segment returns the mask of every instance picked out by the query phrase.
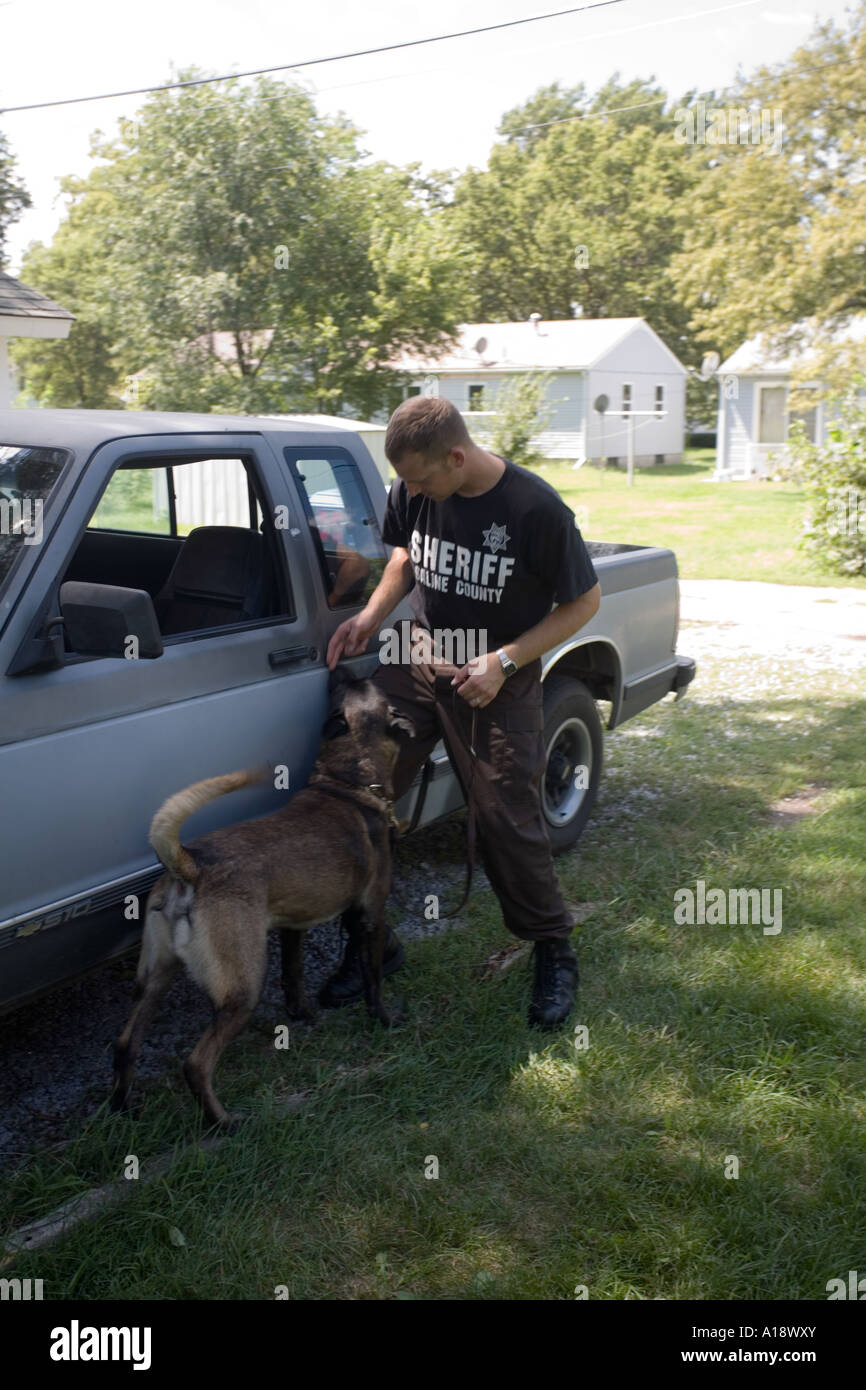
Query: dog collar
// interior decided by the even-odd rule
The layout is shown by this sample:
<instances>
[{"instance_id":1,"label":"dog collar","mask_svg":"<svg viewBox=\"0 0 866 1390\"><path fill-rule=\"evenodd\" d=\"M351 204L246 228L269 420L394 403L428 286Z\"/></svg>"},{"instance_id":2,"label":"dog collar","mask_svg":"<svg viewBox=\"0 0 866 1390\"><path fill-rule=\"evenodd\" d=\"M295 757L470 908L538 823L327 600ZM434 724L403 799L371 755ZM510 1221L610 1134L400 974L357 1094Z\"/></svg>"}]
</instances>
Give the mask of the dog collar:
<instances>
[{"instance_id":1,"label":"dog collar","mask_svg":"<svg viewBox=\"0 0 866 1390\"><path fill-rule=\"evenodd\" d=\"M337 797L364 805L386 816L390 825L400 831L405 828L405 822L400 822L395 815L393 800L385 795L383 784L372 784L360 785L347 782L342 779L330 776L315 775L309 779L308 787ZM369 797L364 794L369 792Z\"/></svg>"}]
</instances>

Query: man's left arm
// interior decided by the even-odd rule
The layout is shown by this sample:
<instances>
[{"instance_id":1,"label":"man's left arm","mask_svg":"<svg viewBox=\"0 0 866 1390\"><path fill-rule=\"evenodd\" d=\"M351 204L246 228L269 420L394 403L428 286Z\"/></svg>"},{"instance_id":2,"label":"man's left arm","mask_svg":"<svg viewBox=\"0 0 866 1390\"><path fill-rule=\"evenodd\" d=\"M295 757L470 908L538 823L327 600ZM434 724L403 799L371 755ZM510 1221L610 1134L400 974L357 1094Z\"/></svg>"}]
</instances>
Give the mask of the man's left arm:
<instances>
[{"instance_id":1,"label":"man's left arm","mask_svg":"<svg viewBox=\"0 0 866 1390\"><path fill-rule=\"evenodd\" d=\"M573 600L557 605L541 621L514 640L500 648L519 667L525 666L564 641L583 627L597 613L601 600L600 584L596 583L591 589ZM462 668L455 676L452 683L458 686L460 695L472 705L483 707L493 699L506 680L498 655L490 651L486 656Z\"/></svg>"}]
</instances>

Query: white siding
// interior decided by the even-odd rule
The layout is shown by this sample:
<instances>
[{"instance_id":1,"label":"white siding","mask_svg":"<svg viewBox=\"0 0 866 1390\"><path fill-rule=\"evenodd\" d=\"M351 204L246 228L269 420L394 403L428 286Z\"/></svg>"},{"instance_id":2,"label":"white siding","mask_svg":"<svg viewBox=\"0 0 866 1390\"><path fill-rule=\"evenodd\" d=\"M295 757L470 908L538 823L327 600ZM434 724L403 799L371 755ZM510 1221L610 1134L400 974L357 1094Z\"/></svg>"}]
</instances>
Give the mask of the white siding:
<instances>
[{"instance_id":1,"label":"white siding","mask_svg":"<svg viewBox=\"0 0 866 1390\"><path fill-rule=\"evenodd\" d=\"M653 464L659 455L671 461L681 458L684 444L686 373L646 324L639 324L605 354L590 371L588 385L589 442L588 455L591 459L616 457L625 462L628 446L628 421L621 416L622 388L627 383L631 385L631 408L635 411L654 411L656 403L656 386L663 386L665 417L660 420L652 416L639 416L635 421L635 460L640 464ZM605 417L603 446L599 415L591 406L600 394L608 395L610 403Z\"/></svg>"},{"instance_id":2,"label":"white siding","mask_svg":"<svg viewBox=\"0 0 866 1390\"><path fill-rule=\"evenodd\" d=\"M584 455L585 376L579 372L555 373L547 388L546 400L551 408L546 429L536 437L534 444L545 457L576 459ZM453 403L465 416L470 433L484 446L494 425L497 397L502 385L512 379L514 374L481 372L474 374L441 374L438 378L438 394ZM476 412L469 409L469 389L470 385L483 385L485 410L493 414Z\"/></svg>"},{"instance_id":3,"label":"white siding","mask_svg":"<svg viewBox=\"0 0 866 1390\"><path fill-rule=\"evenodd\" d=\"M656 403L656 385L664 386L664 410L668 413L661 419L648 415L637 416L634 423L635 459L651 465L659 454L671 460L681 457L684 443L685 408L685 379L682 374L642 367L638 369L625 367L591 372L589 383L590 411L589 457L595 459L603 456L625 460L628 448L628 420L621 415L622 389L625 382L632 385L631 407L635 411L654 411ZM592 402L602 394L607 395L610 403L604 418L602 446L602 429L599 415L592 407Z\"/></svg>"},{"instance_id":4,"label":"white siding","mask_svg":"<svg viewBox=\"0 0 866 1390\"><path fill-rule=\"evenodd\" d=\"M18 394L16 382L9 362L8 347L8 340L4 337L0 337L0 409L11 408Z\"/></svg>"}]
</instances>

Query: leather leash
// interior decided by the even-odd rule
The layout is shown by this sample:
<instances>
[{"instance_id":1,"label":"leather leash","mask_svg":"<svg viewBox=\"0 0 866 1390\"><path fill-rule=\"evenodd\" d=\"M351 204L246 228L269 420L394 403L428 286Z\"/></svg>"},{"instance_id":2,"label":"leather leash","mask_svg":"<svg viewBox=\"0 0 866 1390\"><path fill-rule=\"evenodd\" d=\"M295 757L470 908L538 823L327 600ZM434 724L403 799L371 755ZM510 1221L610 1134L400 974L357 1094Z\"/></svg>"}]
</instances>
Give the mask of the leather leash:
<instances>
[{"instance_id":1,"label":"leather leash","mask_svg":"<svg viewBox=\"0 0 866 1390\"><path fill-rule=\"evenodd\" d=\"M379 783L362 786L346 782L332 775L327 779L320 774L309 779L307 788L374 811L385 816L393 833L392 839L403 838L415 829L421 810L420 798L424 787L423 782L411 821L399 821L395 814L393 801L384 795L384 789ZM477 836L477 821L474 794L474 781L477 758L476 743L478 708L473 706L469 750L471 757L470 776L466 794L467 808L466 839L466 875L463 893L457 906L439 916L439 920L451 919L460 913L469 899L473 878ZM452 714L457 710L457 686L452 689ZM392 893L404 911L412 910L391 888ZM423 769L429 781L429 762ZM374 800L363 796L368 791Z\"/></svg>"}]
</instances>

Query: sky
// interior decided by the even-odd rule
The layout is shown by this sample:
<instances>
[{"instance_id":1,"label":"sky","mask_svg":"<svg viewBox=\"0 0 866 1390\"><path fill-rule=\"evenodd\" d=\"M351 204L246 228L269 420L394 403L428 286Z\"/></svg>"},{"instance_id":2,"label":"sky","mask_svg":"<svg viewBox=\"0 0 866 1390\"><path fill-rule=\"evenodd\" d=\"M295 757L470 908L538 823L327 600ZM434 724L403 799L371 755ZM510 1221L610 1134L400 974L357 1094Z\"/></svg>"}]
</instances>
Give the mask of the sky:
<instances>
[{"instance_id":1,"label":"sky","mask_svg":"<svg viewBox=\"0 0 866 1390\"><path fill-rule=\"evenodd\" d=\"M0 127L9 140L34 205L10 231L7 244L10 273L18 271L23 250L33 240L49 241L64 212L57 181L66 174L85 175L91 166L90 137L95 130L111 133L120 117L134 117L143 95L36 111L10 112L6 107L155 85L170 80L173 70L194 65L210 74L223 74L312 59L537 15L566 6L565 0L440 0L436 7L385 0L326 0L302 5L271 0L153 0L133 5L120 0L0 0ZM605 7L489 33L380 54L320 64L285 76L301 81L327 115L342 112L363 132L361 145L372 157L400 165L418 161L424 169L460 169L485 166L501 115L552 82L596 90L617 70L623 80L653 78L671 93L722 88L760 64L782 61L809 36L816 19L844 19L847 0L620 0Z\"/></svg>"}]
</instances>

